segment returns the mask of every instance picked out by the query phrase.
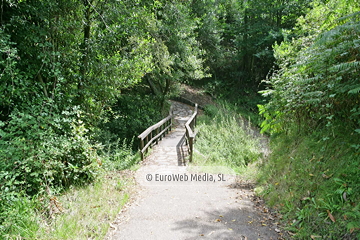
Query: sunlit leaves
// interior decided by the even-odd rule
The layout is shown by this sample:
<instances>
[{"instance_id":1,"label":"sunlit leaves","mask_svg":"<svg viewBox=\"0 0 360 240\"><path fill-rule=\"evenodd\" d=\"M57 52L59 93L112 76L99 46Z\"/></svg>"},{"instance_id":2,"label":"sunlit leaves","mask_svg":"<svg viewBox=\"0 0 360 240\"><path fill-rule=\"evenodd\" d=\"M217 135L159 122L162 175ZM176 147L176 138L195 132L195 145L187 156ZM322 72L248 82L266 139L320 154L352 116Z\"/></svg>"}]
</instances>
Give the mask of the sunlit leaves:
<instances>
[{"instance_id":1,"label":"sunlit leaves","mask_svg":"<svg viewBox=\"0 0 360 240\"><path fill-rule=\"evenodd\" d=\"M356 8L347 4L340 4L335 15L330 7L339 1L333 1L327 5L323 4L313 5L316 7L304 18L300 18L298 22L298 28L295 33L305 34L299 38L284 42L280 45L275 46L275 53L281 69L272 76L271 80L267 82L273 86L271 93L271 100L267 106L268 111L279 109L287 114L282 115L282 121L291 121L297 118L297 124L306 124L305 128L325 122L328 127L330 122L353 119L351 109L359 103L359 96L355 94L359 91L358 77L360 65L359 58L360 54L359 50L359 23L357 19L360 14L352 14L339 20L326 18L324 16L343 16ZM322 28L318 24L319 18L328 27ZM355 126L358 121L348 121L348 126Z\"/></svg>"}]
</instances>

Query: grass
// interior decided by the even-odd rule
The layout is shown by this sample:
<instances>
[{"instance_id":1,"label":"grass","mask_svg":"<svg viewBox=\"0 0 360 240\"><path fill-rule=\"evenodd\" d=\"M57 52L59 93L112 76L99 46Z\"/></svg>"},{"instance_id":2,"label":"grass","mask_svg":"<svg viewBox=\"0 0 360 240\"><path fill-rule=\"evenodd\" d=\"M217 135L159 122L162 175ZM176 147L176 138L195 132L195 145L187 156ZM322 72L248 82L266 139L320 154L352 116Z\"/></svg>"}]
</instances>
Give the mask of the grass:
<instances>
[{"instance_id":1,"label":"grass","mask_svg":"<svg viewBox=\"0 0 360 240\"><path fill-rule=\"evenodd\" d=\"M109 230L110 224L113 222L123 206L128 200L133 190L134 184L132 174L138 167L137 163L139 162L140 158L139 154L132 151L129 144L124 141L122 143L118 142L108 145L101 155L103 169L99 174L94 182L86 186L78 187L73 187L61 195L53 195L46 199L47 203L41 201L40 206L48 206L45 212L36 212L37 225L31 234L36 236L36 239L45 239L64 240L69 239L73 240L78 239L103 239Z\"/></svg>"},{"instance_id":2,"label":"grass","mask_svg":"<svg viewBox=\"0 0 360 240\"><path fill-rule=\"evenodd\" d=\"M209 105L205 107L205 115L199 116L197 128L199 131L195 146L194 160L194 164L198 166L216 167L221 166L229 167L238 174L244 175L248 172L254 173L256 170L256 164L253 164L260 158L259 141L251 133L251 128L247 125L251 123L245 123L241 116L232 108L230 104L223 102L217 106ZM251 168L251 171L247 171Z\"/></svg>"},{"instance_id":3,"label":"grass","mask_svg":"<svg viewBox=\"0 0 360 240\"><path fill-rule=\"evenodd\" d=\"M129 198L129 189L132 185L132 180L128 177L119 172L107 172L104 176L85 188L74 188L63 195L51 198L49 207L53 209L50 218L41 222L37 234L37 239L57 239L61 240L70 239L103 239L109 229L110 223L113 222L116 216Z\"/></svg>"},{"instance_id":4,"label":"grass","mask_svg":"<svg viewBox=\"0 0 360 240\"><path fill-rule=\"evenodd\" d=\"M199 132L195 145L194 166L202 166L209 171L225 166L231 168L245 180L258 182L255 192L266 200L267 204L281 212L283 216L283 223L294 239L360 239L360 153L352 146L357 146L358 142L355 134L345 133L341 124L338 131L334 130L331 134L325 129L321 129L308 133L278 134L273 136L271 142L272 153L269 158L261 157L259 143L255 137L244 129L244 123L237 110L228 104L224 103L217 106L211 105L205 107L205 115L199 117L197 128Z\"/></svg>"},{"instance_id":5,"label":"grass","mask_svg":"<svg viewBox=\"0 0 360 240\"><path fill-rule=\"evenodd\" d=\"M49 188L48 192L31 198L17 194L8 199L0 199L2 201L11 203L5 215L0 215L0 220L4 221L0 226L0 239L41 239L64 240L69 239L73 240L78 239L103 239L107 233L112 222L113 222L123 206L128 200L134 189L132 173L139 166L135 164L128 170L121 171L115 170L102 170L95 181L88 185L79 187L72 187L65 192L58 194L53 194Z\"/></svg>"},{"instance_id":6,"label":"grass","mask_svg":"<svg viewBox=\"0 0 360 240\"><path fill-rule=\"evenodd\" d=\"M272 154L269 160L262 166L259 178L262 187L257 190L267 201L270 205L280 210L284 215L284 220L291 232L295 233L294 239L308 239L315 235L320 239L355 239L360 237L359 231L360 221L360 184L359 180L360 172L359 166L360 159L350 146L348 135L339 135L335 138L318 138L324 135L315 132L309 135L280 135L272 139Z\"/></svg>"},{"instance_id":7,"label":"grass","mask_svg":"<svg viewBox=\"0 0 360 240\"><path fill-rule=\"evenodd\" d=\"M37 232L37 239L71 240L76 239L103 239L107 233L112 222L113 222L123 206L128 200L133 189L133 183L132 172L136 170L139 166L140 156L138 153L134 153L131 148L132 143L128 144L125 139L122 142L118 141L107 145L101 153L103 172L97 177L96 181L85 187L73 188L62 195L55 197L49 204L50 208L54 208L50 221L42 221Z\"/></svg>"},{"instance_id":8,"label":"grass","mask_svg":"<svg viewBox=\"0 0 360 240\"><path fill-rule=\"evenodd\" d=\"M217 102L221 102L225 103L226 107L231 109L231 111L241 114L242 118L249 119L255 126L260 126L264 118L258 113L258 109L257 105L262 104L267 100L258 92L258 86L242 86L240 87L233 83L226 83L222 81L209 81L205 86L205 91L209 93L217 98Z\"/></svg>"},{"instance_id":9,"label":"grass","mask_svg":"<svg viewBox=\"0 0 360 240\"><path fill-rule=\"evenodd\" d=\"M113 222L123 206L128 200L132 190L133 182L129 169L127 172L109 171L105 173L93 183L84 187L73 188L60 195L41 196L30 199L23 197L14 198L11 211L8 211L6 222L1 225L3 232L0 232L0 239L41 239L64 240L69 239L73 240L82 239L103 239L107 233L112 222Z\"/></svg>"}]
</instances>

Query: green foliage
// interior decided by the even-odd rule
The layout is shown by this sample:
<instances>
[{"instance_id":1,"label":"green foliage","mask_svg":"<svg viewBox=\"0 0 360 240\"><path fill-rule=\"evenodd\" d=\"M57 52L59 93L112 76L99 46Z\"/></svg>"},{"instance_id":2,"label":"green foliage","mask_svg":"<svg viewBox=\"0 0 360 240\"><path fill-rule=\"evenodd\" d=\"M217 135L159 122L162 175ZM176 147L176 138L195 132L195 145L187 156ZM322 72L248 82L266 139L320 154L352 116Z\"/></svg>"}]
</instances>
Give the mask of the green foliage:
<instances>
[{"instance_id":1,"label":"green foliage","mask_svg":"<svg viewBox=\"0 0 360 240\"><path fill-rule=\"evenodd\" d=\"M0 194L1 201L0 202L0 223L0 239L57 239L61 240L68 239L81 239L90 237L94 239L103 239L109 229L111 221L112 223L123 206L129 198L129 188L132 184L132 180L116 171L107 171L93 183L83 187L72 188L62 195L36 196L31 199L18 193L14 193L14 197L1 191Z\"/></svg>"},{"instance_id":2,"label":"green foliage","mask_svg":"<svg viewBox=\"0 0 360 240\"><path fill-rule=\"evenodd\" d=\"M52 112L45 106L42 110L34 107L25 111L15 111L10 115L11 119L7 124L5 129L1 133L0 145L1 171L1 177L7 185L11 185L13 190L24 191L31 195L37 194L44 191L49 187L63 189L75 183L80 184L93 180L97 166L97 156L93 146L85 135L87 131L81 119L81 112L76 108L70 111L64 111L59 114Z\"/></svg>"},{"instance_id":3,"label":"green foliage","mask_svg":"<svg viewBox=\"0 0 360 240\"><path fill-rule=\"evenodd\" d=\"M360 213L359 212L360 186L359 177L360 173L359 142L358 127L360 123L359 112L359 51L359 4L355 1L341 1L334 0L325 2L314 1L313 7L307 15L298 19L297 27L292 31L286 32L286 41L274 47L275 53L280 69L267 79L268 89L262 92L264 96L269 97L269 102L258 107L265 120L262 125L263 130L272 134L272 155L264 167L262 180L266 187L263 193L270 203L275 205L284 212L290 230L296 233L295 237L305 239L313 235L328 239L353 239L359 236Z\"/></svg>"},{"instance_id":4,"label":"green foliage","mask_svg":"<svg viewBox=\"0 0 360 240\"><path fill-rule=\"evenodd\" d=\"M202 81L206 91L214 97L228 100L242 108L241 113L250 117L255 124L260 125L260 120L256 105L261 104L263 99L257 95L257 91L266 87L261 84L261 80L265 78L277 69L272 46L276 43L281 43L284 39L288 32L295 24L297 18L309 10L309 0L294 1L268 1L266 0L241 2L243 1L193 1L191 6L193 14L199 19L199 25L197 38L200 43L202 48L206 50L205 66L210 67L210 72L213 76ZM190 84L197 84L195 81Z\"/></svg>"},{"instance_id":5,"label":"green foliage","mask_svg":"<svg viewBox=\"0 0 360 240\"><path fill-rule=\"evenodd\" d=\"M207 55L206 63L210 68L212 75L212 79L221 81L231 85L236 90L242 90L258 86L261 80L266 77L269 71L273 69L274 65L274 60L272 45L283 40L283 31L290 29L294 26L297 18L306 12L309 4L309 0L295 1L250 1L246 2L236 1L224 1L194 1L192 5L192 11L201 21L198 38L203 48L207 50Z\"/></svg>"},{"instance_id":6,"label":"green foliage","mask_svg":"<svg viewBox=\"0 0 360 240\"><path fill-rule=\"evenodd\" d=\"M52 192L61 192L73 185L85 184L94 180L102 164L109 169L124 169L139 161L133 153L137 141L128 142L149 126L161 119L167 106L165 100L176 86L173 82L206 77L207 71L203 65L205 53L196 38L196 31L199 23L191 14L189 4L185 2L147 1L103 1L99 0L79 1L48 1L3 1L1 5L0 35L0 187L2 192L1 199L11 198L15 192L23 193L17 199L35 196L45 196ZM141 82L149 83L148 79L156 83L152 86L160 87L161 94L155 98L145 95L149 92L132 94L139 89L131 88ZM8 212L17 207L10 204L0 208L0 227L17 220ZM20 236L32 238L23 232ZM125 88L129 94L121 95ZM102 147L96 141L104 143Z\"/></svg>"},{"instance_id":7,"label":"green foliage","mask_svg":"<svg viewBox=\"0 0 360 240\"><path fill-rule=\"evenodd\" d=\"M359 156L349 148L348 137L343 135L341 139L326 140L322 139L323 132L315 132L310 135L301 137L297 134L289 135L281 135L272 138L272 153L270 159L263 165L259 181L266 186L262 194L270 205L279 209L284 215L284 220L288 225L289 230L296 233L296 238L301 239L307 238L311 235L318 235L326 239L353 238L359 233L360 213L359 209L360 185L358 177L360 173L359 165L360 161ZM335 223L330 217L334 217Z\"/></svg>"},{"instance_id":8,"label":"green foliage","mask_svg":"<svg viewBox=\"0 0 360 240\"><path fill-rule=\"evenodd\" d=\"M208 69L204 65L206 53L202 48L197 38L197 33L200 24L200 20L191 14L190 2L166 1L155 1L155 3L149 7L155 19L148 21L150 25L149 30L151 35L154 40L151 45L152 55L153 53L152 63L154 67L152 71L144 77L146 81L154 94L161 98L165 98L169 96L178 82L186 82L200 79L209 76Z\"/></svg>"},{"instance_id":9,"label":"green foliage","mask_svg":"<svg viewBox=\"0 0 360 240\"><path fill-rule=\"evenodd\" d=\"M121 144L119 139L116 141L105 145L100 153L101 156L103 161L103 167L107 170L113 171L114 170L122 170L131 168L134 165L138 163L141 159L139 155L131 148L134 146L133 142L128 143L126 138L125 138Z\"/></svg>"},{"instance_id":10,"label":"green foliage","mask_svg":"<svg viewBox=\"0 0 360 240\"><path fill-rule=\"evenodd\" d=\"M100 124L99 129L100 133L98 133L99 139L103 144L114 142L118 142L119 139L126 139L130 140L137 136L147 128L159 121L166 115L167 117L168 111L162 112L161 106L162 104L161 100L151 95L129 94L123 94L118 98L116 103L106 112L103 123ZM132 141L133 150L138 149L138 141Z\"/></svg>"},{"instance_id":11,"label":"green foliage","mask_svg":"<svg viewBox=\"0 0 360 240\"><path fill-rule=\"evenodd\" d=\"M1 122L0 137L0 193L0 228L5 235L17 235L29 238L35 238L31 235L36 231L37 223L36 210L47 212L46 203L41 203L37 200L41 195L44 200L50 195L61 192L73 185L83 185L94 180L98 172L100 162L94 146L86 135L88 131L83 121L83 112L77 107L59 112L50 102L44 102L42 106L34 106L12 111L7 122Z\"/></svg>"},{"instance_id":12,"label":"green foliage","mask_svg":"<svg viewBox=\"0 0 360 240\"><path fill-rule=\"evenodd\" d=\"M129 193L131 192L132 182L131 176L127 176L117 171L108 171L94 182L86 187L70 189L66 194L53 198L53 204L50 206L56 209L58 203L61 212L53 213L51 217L38 223L38 229L32 233L36 236L30 239L52 239L57 240L90 239L104 239L111 225L115 220L122 207L126 203L129 198Z\"/></svg>"},{"instance_id":13,"label":"green foliage","mask_svg":"<svg viewBox=\"0 0 360 240\"><path fill-rule=\"evenodd\" d=\"M205 57L204 62L205 66L209 68L211 75L216 79L217 74L220 74L219 70L226 64L226 52L222 43L225 23L221 18L223 18L225 14L223 7L224 2L220 1L215 2L213 1L192 1L191 6L191 14L196 18L197 22L196 37L198 41L201 45L201 48L205 50Z\"/></svg>"},{"instance_id":14,"label":"green foliage","mask_svg":"<svg viewBox=\"0 0 360 240\"><path fill-rule=\"evenodd\" d=\"M252 162L257 160L260 157L259 144L251 134L251 130L246 130L244 129L250 126L246 126L241 116L232 110L229 104L224 104L219 107L210 105L205 107L205 111L206 115L202 118L199 118L199 123L197 127L200 132L195 144L195 148L199 153L199 155L195 155L198 159L195 158L195 162L201 163L201 160L205 162L201 164L213 164L229 166L240 171L245 166Z\"/></svg>"},{"instance_id":15,"label":"green foliage","mask_svg":"<svg viewBox=\"0 0 360 240\"><path fill-rule=\"evenodd\" d=\"M129 167L139 160L133 151L137 142L131 140L148 127L162 118L167 107L165 100L177 86L175 82L199 79L207 76L207 70L204 66L205 54L197 39L197 31L200 21L191 14L190 2L145 1L103 1L99 0L79 1L6 1L1 2L0 31L0 176L1 199L14 199L0 208L0 225L5 232L26 238L35 238L26 234L26 227L15 229L20 215L29 213L29 220L34 212L17 210L31 206L30 202L24 200L24 205L17 206L23 198L42 197L63 191L74 185L82 185L93 181L99 172L101 164L107 169L123 169ZM156 98L147 95L149 91L138 93L138 88L132 88L140 83L148 83ZM14 215L10 214L13 209Z\"/></svg>"},{"instance_id":16,"label":"green foliage","mask_svg":"<svg viewBox=\"0 0 360 240\"><path fill-rule=\"evenodd\" d=\"M359 15L353 15L334 22L338 24L330 30L320 33L313 30L314 34L312 37L307 36L287 42L275 47L277 57L282 68L267 81L272 87L262 93L267 96L271 96L270 102L261 108L263 113L271 117L272 125L279 131L285 131L291 125L296 125L306 131L310 131L318 126L325 126L331 129L336 122L345 124L347 128L355 130L359 124L358 111L359 95L358 71L360 66L359 57L359 42L356 36L359 34ZM271 125L269 117L264 126ZM298 48L302 45L310 47ZM320 9L314 9L315 14ZM309 27L304 24L304 28Z\"/></svg>"},{"instance_id":17,"label":"green foliage","mask_svg":"<svg viewBox=\"0 0 360 240\"><path fill-rule=\"evenodd\" d=\"M207 105L204 107L204 111L207 117L208 116L210 118L215 118L215 116L219 114L219 110L217 106L213 105Z\"/></svg>"},{"instance_id":18,"label":"green foliage","mask_svg":"<svg viewBox=\"0 0 360 240\"><path fill-rule=\"evenodd\" d=\"M39 99L51 99L61 106L81 105L84 110L90 115L86 120L91 124L96 124L101 113L103 107L114 101L122 89L130 87L140 82L141 78L152 69L150 46L151 39L146 30L141 27L143 23L139 20L137 16L148 16L141 7L133 8L132 3L115 1L111 4L95 0L93 1L85 1L81 4L72 1L68 2L46 1L20 1L15 8L5 5L7 14L3 16L1 50L6 58L1 64L6 64L6 71L2 72L2 81L0 86L4 96L4 107L16 106ZM87 11L89 7L93 9L89 12Z\"/></svg>"},{"instance_id":19,"label":"green foliage","mask_svg":"<svg viewBox=\"0 0 360 240\"><path fill-rule=\"evenodd\" d=\"M161 119L166 108L166 98L175 92L178 82L193 82L212 77L206 88L213 96L224 97L236 93L233 102L253 118L253 113L262 100L252 93L273 67L275 58L280 69L268 81L270 102L259 107L265 119L264 130L279 133L301 131L310 132L315 128L327 128L323 140L336 136L340 123L346 125L346 132L353 140L359 134L359 86L358 82L359 62L359 20L357 1L316 1L309 10L309 0L267 1L163 1L142 0L138 1L91 0L85 1L18 1L6 0L1 3L0 36L0 186L2 192L1 199L14 199L14 203L2 206L0 226L9 226L10 221L19 222L17 217L7 219L12 208L21 215L30 212L15 204L30 196L45 195L47 191L59 192L74 184L83 184L93 181L101 164L110 169L123 169L138 161L132 150L136 144L132 139L147 127ZM241 121L238 116L225 117L225 111L207 107L206 112L216 120L205 132L210 133L217 127L222 129L219 138L234 144L241 142L246 148L237 147L233 152L224 143L211 159L219 159L231 165L245 165L258 156L253 145L238 126ZM204 134L204 144L217 145L217 140L211 135ZM348 144L359 154L360 148L359 142L348 140ZM148 86L146 94L133 87L140 83ZM308 11L308 16L299 18L295 31L290 31L296 19ZM229 132L230 127L236 129L237 135ZM151 91L157 97L146 96ZM21 236L31 238L24 231ZM24 200L24 206L32 203ZM298 218L306 214L304 209ZM275 44L275 52L271 47Z\"/></svg>"},{"instance_id":20,"label":"green foliage","mask_svg":"<svg viewBox=\"0 0 360 240\"><path fill-rule=\"evenodd\" d=\"M11 192L11 190L1 189L0 194L0 239L14 239L15 236L23 236L24 238L35 239L36 237L36 232L39 228L37 223L40 219L36 215L36 209L38 206L36 199L30 199L22 194L20 193Z\"/></svg>"}]
</instances>

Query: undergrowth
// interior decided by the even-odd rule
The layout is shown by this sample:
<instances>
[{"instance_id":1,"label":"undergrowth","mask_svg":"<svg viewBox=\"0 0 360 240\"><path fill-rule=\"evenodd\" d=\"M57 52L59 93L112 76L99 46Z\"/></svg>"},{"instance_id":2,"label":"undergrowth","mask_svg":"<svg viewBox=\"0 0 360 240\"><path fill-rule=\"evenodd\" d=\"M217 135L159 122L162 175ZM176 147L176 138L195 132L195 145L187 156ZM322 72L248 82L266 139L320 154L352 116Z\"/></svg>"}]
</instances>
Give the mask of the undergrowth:
<instances>
[{"instance_id":1,"label":"undergrowth","mask_svg":"<svg viewBox=\"0 0 360 240\"><path fill-rule=\"evenodd\" d=\"M122 140L119 139L114 142L108 143L101 149L101 155L103 160L103 167L107 170L121 170L128 169L139 162L141 160L139 154L134 152L132 148L134 144L134 139L128 142L126 138Z\"/></svg>"},{"instance_id":2,"label":"undergrowth","mask_svg":"<svg viewBox=\"0 0 360 240\"><path fill-rule=\"evenodd\" d=\"M256 126L260 126L264 118L258 113L258 109L257 105L265 103L266 98L258 93L258 89L250 86L238 88L235 83L225 83L218 81L208 81L204 87L204 91L216 98L218 102L229 109L231 107L231 112L235 112L241 115L243 118L248 119Z\"/></svg>"},{"instance_id":3,"label":"undergrowth","mask_svg":"<svg viewBox=\"0 0 360 240\"><path fill-rule=\"evenodd\" d=\"M319 239L355 239L360 237L360 183L359 179L360 173L360 157L351 146L351 135L339 135L335 138L324 138L325 133L315 132L307 135L296 134L290 135L279 135L272 138L272 155L261 170L260 181L263 185L263 189L258 189L270 205L278 209L282 212L289 231L295 233L294 239L308 239L315 236Z\"/></svg>"},{"instance_id":4,"label":"undergrowth","mask_svg":"<svg viewBox=\"0 0 360 240\"><path fill-rule=\"evenodd\" d=\"M280 44L274 46L274 52L279 68L265 82L268 86L262 94L270 99L267 103L259 106L260 113L266 120L261 124L262 130L272 134L272 155L264 167L261 179L264 185L263 194L270 204L277 206L284 214L290 231L294 233L294 237L300 239L360 239L360 141L360 112L359 103L360 99L359 70L360 63L359 40L360 5L355 1L330 0L314 2L311 9L305 16L298 19L296 28L289 31L289 35L298 35L294 38L288 38Z\"/></svg>"},{"instance_id":5,"label":"undergrowth","mask_svg":"<svg viewBox=\"0 0 360 240\"><path fill-rule=\"evenodd\" d=\"M100 191L94 192L91 186L97 186L100 179L108 175L115 175L114 171L128 169L137 163L140 159L139 155L135 153L133 140L127 141L127 136L134 136L146 126L151 124L158 118L162 118L156 107L151 108L151 101L146 101L140 105L131 104L128 108L119 98L119 102L100 116L98 125L92 123L89 116L83 108L79 106L68 108L58 106L51 100L38 102L14 109L7 117L0 120L0 239L48 239L38 235L44 226L52 226L45 229L50 236L55 231L60 232L51 239L67 239L60 236L62 231L67 236L72 234L73 227L57 229L63 219L66 219L67 212L55 213L58 199L72 194L74 187L82 191L91 191L84 203L89 202L94 198L101 196L105 199L109 196L107 192ZM99 229L88 229L79 235L80 239L88 239L87 235L92 236L92 232L104 231ZM137 102L139 96L123 96L129 102ZM139 115L146 116L143 112L135 111L135 109L142 109L145 113L149 112L150 117L138 118ZM80 223L67 219L65 224L72 224L77 227ZM83 211L78 218L87 221ZM94 221L103 222L100 220L93 216ZM71 236L78 236L77 231ZM137 121L129 121L130 117ZM66 200L59 202L66 204ZM116 206L122 201L117 201ZM115 213L116 209L110 211Z\"/></svg>"},{"instance_id":6,"label":"undergrowth","mask_svg":"<svg viewBox=\"0 0 360 240\"><path fill-rule=\"evenodd\" d=\"M209 105L205 107L205 115L199 117L198 122L197 129L199 129L199 134L196 141L194 162L199 165L225 166L230 167L239 173L244 171L245 167L256 160L260 157L259 144L255 137L252 136L249 122L245 123L242 117L234 111L230 104L222 103L217 106Z\"/></svg>"},{"instance_id":7,"label":"undergrowth","mask_svg":"<svg viewBox=\"0 0 360 240\"><path fill-rule=\"evenodd\" d=\"M132 180L116 171L108 172L86 188L72 189L66 194L59 197L54 200L58 203L53 205L57 210L56 216L46 224L42 222L37 234L37 239L57 239L61 240L70 239L104 239L109 229L111 223L129 198L129 191L128 187L132 185Z\"/></svg>"},{"instance_id":8,"label":"undergrowth","mask_svg":"<svg viewBox=\"0 0 360 240\"><path fill-rule=\"evenodd\" d=\"M134 153L129 143L128 145L125 140L121 144L117 142L108 145L100 151L97 160L101 168L98 168L96 178L88 185L73 185L65 191L58 192L48 187L42 192L31 197L28 196L24 191L20 192L11 191L9 183L3 185L0 194L0 224L0 239L96 239L103 239L108 231L111 221L112 223L122 207L129 197L132 180L130 172L119 172L119 170L128 169L135 165L140 159L139 155Z\"/></svg>"}]
</instances>

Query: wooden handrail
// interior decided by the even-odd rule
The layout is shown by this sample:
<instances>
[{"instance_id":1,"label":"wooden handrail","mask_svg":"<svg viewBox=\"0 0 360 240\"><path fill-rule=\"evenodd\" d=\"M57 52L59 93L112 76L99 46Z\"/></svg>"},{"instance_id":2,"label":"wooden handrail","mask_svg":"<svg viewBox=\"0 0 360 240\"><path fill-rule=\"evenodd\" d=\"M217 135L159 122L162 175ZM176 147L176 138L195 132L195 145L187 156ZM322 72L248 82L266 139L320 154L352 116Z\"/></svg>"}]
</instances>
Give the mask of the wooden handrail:
<instances>
[{"instance_id":1,"label":"wooden handrail","mask_svg":"<svg viewBox=\"0 0 360 240\"><path fill-rule=\"evenodd\" d=\"M189 160L191 163L192 159L193 153L193 148L194 140L196 136L197 132L195 132L196 119L198 111L198 105L196 102L194 112L190 118L186 123L185 125L187 142L188 142L189 152Z\"/></svg>"},{"instance_id":2,"label":"wooden handrail","mask_svg":"<svg viewBox=\"0 0 360 240\"><path fill-rule=\"evenodd\" d=\"M172 108L170 108L169 115L165 118L161 120L157 123L153 125L148 128L138 136L140 142L139 147L139 149L141 156L142 161L144 158L144 153L146 153L149 146L155 141L157 145L159 139L161 140L163 136L165 136L171 129L173 123L172 122Z\"/></svg>"}]
</instances>

